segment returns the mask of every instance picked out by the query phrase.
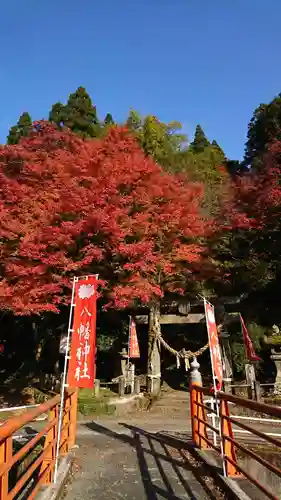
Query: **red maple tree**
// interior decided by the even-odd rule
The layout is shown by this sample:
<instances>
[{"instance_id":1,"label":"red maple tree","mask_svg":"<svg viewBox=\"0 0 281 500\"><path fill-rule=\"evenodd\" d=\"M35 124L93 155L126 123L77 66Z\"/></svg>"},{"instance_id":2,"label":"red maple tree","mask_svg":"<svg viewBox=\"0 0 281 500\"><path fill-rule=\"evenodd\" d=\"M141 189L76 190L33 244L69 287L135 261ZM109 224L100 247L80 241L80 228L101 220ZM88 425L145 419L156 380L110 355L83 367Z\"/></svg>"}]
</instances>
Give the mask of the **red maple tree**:
<instances>
[{"instance_id":1,"label":"red maple tree","mask_svg":"<svg viewBox=\"0 0 281 500\"><path fill-rule=\"evenodd\" d=\"M261 173L251 169L248 173L236 178L230 185L227 191L224 192L223 208L220 215L223 217L224 225L220 219L221 228L227 227L231 229L253 229L262 230L269 225L278 224L276 219L280 217L281 199L281 185L280 181L281 169L281 142L276 142L269 147L263 158L263 169Z\"/></svg>"},{"instance_id":2,"label":"red maple tree","mask_svg":"<svg viewBox=\"0 0 281 500\"><path fill-rule=\"evenodd\" d=\"M84 141L67 131L60 131L47 122L39 122L30 137L22 139L18 145L4 146L0 151L0 214L1 262L0 307L18 314L29 314L47 311L58 311L61 304L68 303L72 276L87 273L98 273L105 283L103 292L109 306L125 307L135 302L147 303L161 298L168 291L181 291L197 279L203 263L202 248L197 239L208 234L212 225L199 214L203 187L163 172L161 168L150 159L146 158L126 129L115 127L111 128L107 137L99 140Z\"/></svg>"},{"instance_id":3,"label":"red maple tree","mask_svg":"<svg viewBox=\"0 0 281 500\"><path fill-rule=\"evenodd\" d=\"M224 193L222 201L222 209L210 250L214 259L218 262L221 273L215 277L218 293L250 294L258 290L260 292L270 283L278 282L281 270L280 263L281 241L281 185L280 181L281 169L281 142L272 143L263 158L263 168L258 172L251 170L247 173L235 179Z\"/></svg>"}]
</instances>

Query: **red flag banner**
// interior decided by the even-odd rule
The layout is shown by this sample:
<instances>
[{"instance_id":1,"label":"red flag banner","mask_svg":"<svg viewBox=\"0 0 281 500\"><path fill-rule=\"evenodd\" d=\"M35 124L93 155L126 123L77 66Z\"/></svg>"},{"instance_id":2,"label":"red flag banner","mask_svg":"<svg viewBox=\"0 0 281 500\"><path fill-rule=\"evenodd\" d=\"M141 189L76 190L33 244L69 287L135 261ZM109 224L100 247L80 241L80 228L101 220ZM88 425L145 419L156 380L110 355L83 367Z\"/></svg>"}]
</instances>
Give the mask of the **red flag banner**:
<instances>
[{"instance_id":1,"label":"red flag banner","mask_svg":"<svg viewBox=\"0 0 281 500\"><path fill-rule=\"evenodd\" d=\"M133 318L130 322L129 341L129 358L140 358L140 353L137 335L136 328L136 324Z\"/></svg>"},{"instance_id":2,"label":"red flag banner","mask_svg":"<svg viewBox=\"0 0 281 500\"><path fill-rule=\"evenodd\" d=\"M223 370L221 352L218 335L215 317L214 310L214 306L209 303L204 299L205 312L207 328L209 340L210 352L211 360L214 382L214 390L221 391L223 383Z\"/></svg>"},{"instance_id":3,"label":"red flag banner","mask_svg":"<svg viewBox=\"0 0 281 500\"><path fill-rule=\"evenodd\" d=\"M95 372L96 335L96 316L97 284L98 281L96 276L89 276L88 279L81 279L76 282L74 293L74 315L71 346L70 351L70 359L68 369L68 386L74 388L92 388L94 384Z\"/></svg>"},{"instance_id":4,"label":"red flag banner","mask_svg":"<svg viewBox=\"0 0 281 500\"><path fill-rule=\"evenodd\" d=\"M242 330L244 345L245 347L247 360L250 362L260 361L262 359L256 355L255 350L253 344L251 340L245 324L241 314L239 312L240 321Z\"/></svg>"}]
</instances>

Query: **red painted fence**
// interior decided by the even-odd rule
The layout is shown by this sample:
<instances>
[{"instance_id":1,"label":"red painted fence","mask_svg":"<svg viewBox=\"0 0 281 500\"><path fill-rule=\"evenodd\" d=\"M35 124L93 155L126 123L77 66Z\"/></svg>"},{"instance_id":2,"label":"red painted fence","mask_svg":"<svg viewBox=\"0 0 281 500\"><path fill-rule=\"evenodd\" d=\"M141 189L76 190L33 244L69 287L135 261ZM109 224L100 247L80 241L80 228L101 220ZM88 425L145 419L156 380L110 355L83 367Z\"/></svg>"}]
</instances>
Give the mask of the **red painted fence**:
<instances>
[{"instance_id":1,"label":"red painted fence","mask_svg":"<svg viewBox=\"0 0 281 500\"><path fill-rule=\"evenodd\" d=\"M27 412L22 415L11 418L0 427L0 500L13 500L19 493L28 488L25 498L34 499L41 486L50 484L53 480L56 456L58 429L58 422L60 403L60 394L52 399L41 405ZM76 431L77 407L77 391L67 391L65 395L62 428L59 451L61 456L65 456L75 443ZM41 415L48 413L48 420L43 429L39 431L25 444L17 451L15 447L13 438L23 427L32 422Z\"/></svg>"}]
</instances>

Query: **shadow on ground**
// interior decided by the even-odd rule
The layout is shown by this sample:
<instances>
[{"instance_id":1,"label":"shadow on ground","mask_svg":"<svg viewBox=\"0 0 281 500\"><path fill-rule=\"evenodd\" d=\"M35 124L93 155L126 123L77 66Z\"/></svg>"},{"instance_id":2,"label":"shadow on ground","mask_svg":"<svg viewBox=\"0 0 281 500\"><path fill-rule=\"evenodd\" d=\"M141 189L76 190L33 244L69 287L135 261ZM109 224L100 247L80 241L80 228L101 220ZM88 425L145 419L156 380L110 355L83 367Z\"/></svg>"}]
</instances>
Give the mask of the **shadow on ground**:
<instances>
[{"instance_id":1,"label":"shadow on ground","mask_svg":"<svg viewBox=\"0 0 281 500\"><path fill-rule=\"evenodd\" d=\"M93 422L86 425L93 431L93 438L89 438L87 443L84 447L83 455L80 461L81 472L75 478L74 482L66 496L66 500L82 498L99 500L109 498L103 494L104 489L111 494L111 499L128 497L132 500L156 500L160 498L178 500L188 499L195 500L203 499L220 500L225 498L215 484L204 464L199 462L191 443L166 433L153 434L134 426L126 424L120 424L120 434L97 423ZM95 453L89 449L89 439L90 439L94 447L99 448L97 455L100 459L98 472L88 465L88 472L84 461L94 464L94 455L91 460L88 453ZM104 439L104 445L100 444Z\"/></svg>"}]
</instances>

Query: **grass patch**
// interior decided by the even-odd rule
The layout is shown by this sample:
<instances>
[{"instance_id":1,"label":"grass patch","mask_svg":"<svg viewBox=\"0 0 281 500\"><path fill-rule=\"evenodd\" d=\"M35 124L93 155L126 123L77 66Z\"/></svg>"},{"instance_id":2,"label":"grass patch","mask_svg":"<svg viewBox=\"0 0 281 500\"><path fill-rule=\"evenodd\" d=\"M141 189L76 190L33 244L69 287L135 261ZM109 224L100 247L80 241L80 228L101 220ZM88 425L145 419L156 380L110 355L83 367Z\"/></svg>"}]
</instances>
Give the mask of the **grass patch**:
<instances>
[{"instance_id":1,"label":"grass patch","mask_svg":"<svg viewBox=\"0 0 281 500\"><path fill-rule=\"evenodd\" d=\"M16 410L14 411L10 411L0 412L0 422L4 422L9 419L14 417L22 415L26 410Z\"/></svg>"},{"instance_id":2,"label":"grass patch","mask_svg":"<svg viewBox=\"0 0 281 500\"><path fill-rule=\"evenodd\" d=\"M281 406L281 396L279 395L271 395L273 396L269 396L263 400L267 404L275 406Z\"/></svg>"},{"instance_id":3,"label":"grass patch","mask_svg":"<svg viewBox=\"0 0 281 500\"><path fill-rule=\"evenodd\" d=\"M78 396L78 412L84 416L99 415L113 415L115 411L115 405L109 404L109 400L114 394L108 389L100 388L100 396L97 398L94 393L94 389L80 389Z\"/></svg>"},{"instance_id":4,"label":"grass patch","mask_svg":"<svg viewBox=\"0 0 281 500\"><path fill-rule=\"evenodd\" d=\"M281 335L277 335L273 336L270 336L266 338L266 342L267 344L276 345L281 345Z\"/></svg>"}]
</instances>

